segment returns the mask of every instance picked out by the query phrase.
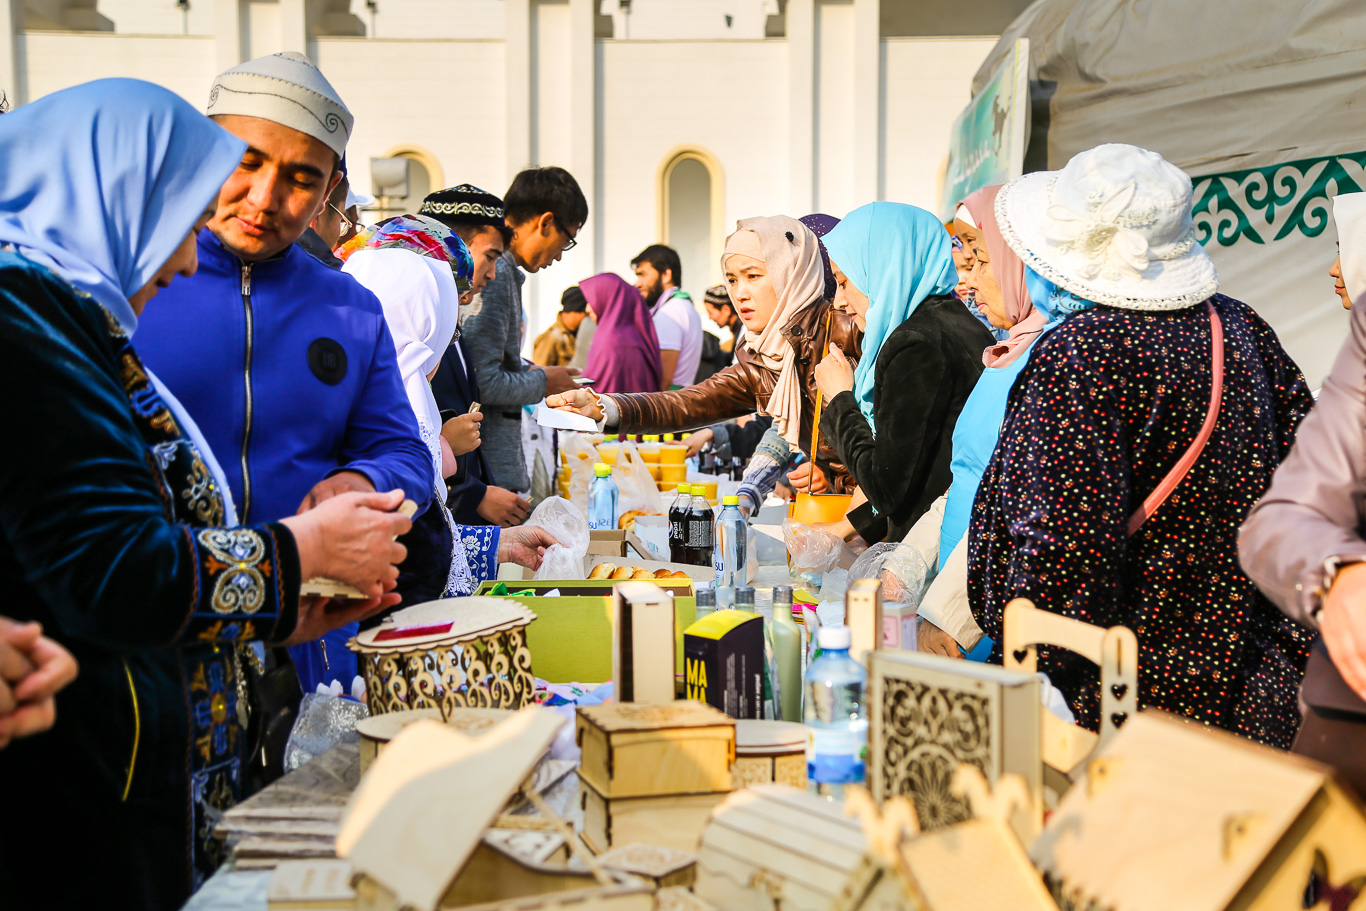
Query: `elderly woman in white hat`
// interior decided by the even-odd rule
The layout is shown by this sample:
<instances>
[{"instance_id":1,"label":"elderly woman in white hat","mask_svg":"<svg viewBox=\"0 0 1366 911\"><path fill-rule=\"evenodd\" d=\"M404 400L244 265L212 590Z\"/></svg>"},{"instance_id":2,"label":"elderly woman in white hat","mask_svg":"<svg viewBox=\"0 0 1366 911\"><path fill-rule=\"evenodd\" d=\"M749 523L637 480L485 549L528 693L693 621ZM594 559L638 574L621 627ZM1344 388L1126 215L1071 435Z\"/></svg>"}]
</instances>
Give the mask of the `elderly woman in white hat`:
<instances>
[{"instance_id":1,"label":"elderly woman in white hat","mask_svg":"<svg viewBox=\"0 0 1366 911\"><path fill-rule=\"evenodd\" d=\"M1060 171L1029 174L1005 186L994 204L1003 235L1059 308L1075 314L1040 340L1012 390L1000 439L977 493L969 535L969 598L974 615L1002 658L1002 612L1011 599L1026 597L1043 609L1104 627L1125 624L1139 639L1140 704L1182 714L1275 746L1288 747L1300 722L1295 699L1312 635L1265 600L1237 565L1237 527L1267 487L1312 400L1303 377L1268 325L1245 304L1216 293L1216 269L1194 234L1190 179L1157 153L1113 143L1079 154ZM1066 695L1079 721L1094 729L1099 723L1098 673L1088 661L1064 650L1044 649L1039 666Z\"/></svg>"}]
</instances>

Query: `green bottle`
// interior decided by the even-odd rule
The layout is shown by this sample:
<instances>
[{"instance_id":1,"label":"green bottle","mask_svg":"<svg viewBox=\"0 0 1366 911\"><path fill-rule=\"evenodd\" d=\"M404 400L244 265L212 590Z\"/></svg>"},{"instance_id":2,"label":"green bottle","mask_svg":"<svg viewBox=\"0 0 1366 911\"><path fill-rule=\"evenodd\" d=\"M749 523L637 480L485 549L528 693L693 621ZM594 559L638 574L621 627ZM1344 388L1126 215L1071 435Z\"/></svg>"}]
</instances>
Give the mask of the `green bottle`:
<instances>
[{"instance_id":1,"label":"green bottle","mask_svg":"<svg viewBox=\"0 0 1366 911\"><path fill-rule=\"evenodd\" d=\"M773 588L772 605L773 609L771 629L779 682L778 690L781 701L781 717L783 721L802 722L802 694L803 690L801 665L803 630L797 624L792 613L792 587L779 585Z\"/></svg>"}]
</instances>

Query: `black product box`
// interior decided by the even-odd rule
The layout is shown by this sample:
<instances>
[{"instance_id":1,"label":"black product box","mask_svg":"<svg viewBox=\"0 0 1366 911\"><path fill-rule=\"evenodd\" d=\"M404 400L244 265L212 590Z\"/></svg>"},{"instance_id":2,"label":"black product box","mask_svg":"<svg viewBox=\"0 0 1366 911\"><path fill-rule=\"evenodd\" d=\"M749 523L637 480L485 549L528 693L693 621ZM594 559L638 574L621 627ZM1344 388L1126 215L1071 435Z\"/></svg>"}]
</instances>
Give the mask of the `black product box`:
<instances>
[{"instance_id":1,"label":"black product box","mask_svg":"<svg viewBox=\"0 0 1366 911\"><path fill-rule=\"evenodd\" d=\"M735 610L720 610L701 618L684 631L685 698L704 702L736 719L762 719L764 657L763 618L755 613Z\"/></svg>"}]
</instances>

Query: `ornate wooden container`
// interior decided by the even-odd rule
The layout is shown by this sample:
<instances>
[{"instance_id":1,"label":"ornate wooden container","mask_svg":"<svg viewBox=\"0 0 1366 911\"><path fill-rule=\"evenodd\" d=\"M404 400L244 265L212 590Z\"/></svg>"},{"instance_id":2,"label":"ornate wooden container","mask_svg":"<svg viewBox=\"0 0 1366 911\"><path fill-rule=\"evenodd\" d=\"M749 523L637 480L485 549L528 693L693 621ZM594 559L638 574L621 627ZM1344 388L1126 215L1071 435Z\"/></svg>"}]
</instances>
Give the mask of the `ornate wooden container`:
<instances>
[{"instance_id":1,"label":"ornate wooden container","mask_svg":"<svg viewBox=\"0 0 1366 911\"><path fill-rule=\"evenodd\" d=\"M534 681L524 629L536 616L518 601L479 597L436 600L394 612L379 626L361 633L347 644L358 656L367 687L367 704L372 715L421 709L438 709L444 719L456 708L522 708L534 702Z\"/></svg>"},{"instance_id":2,"label":"ornate wooden container","mask_svg":"<svg viewBox=\"0 0 1366 911\"><path fill-rule=\"evenodd\" d=\"M927 830L963 821L971 817L967 801L950 793L950 781L960 762L976 767L993 784L1006 772L1023 777L1032 805L1016 811L1010 821L1022 843L1029 844L1039 830L1042 783L1040 682L1037 676L924 653L880 649L870 654L868 782L873 798L880 803L891 797L905 795L913 800L921 826Z\"/></svg>"}]
</instances>

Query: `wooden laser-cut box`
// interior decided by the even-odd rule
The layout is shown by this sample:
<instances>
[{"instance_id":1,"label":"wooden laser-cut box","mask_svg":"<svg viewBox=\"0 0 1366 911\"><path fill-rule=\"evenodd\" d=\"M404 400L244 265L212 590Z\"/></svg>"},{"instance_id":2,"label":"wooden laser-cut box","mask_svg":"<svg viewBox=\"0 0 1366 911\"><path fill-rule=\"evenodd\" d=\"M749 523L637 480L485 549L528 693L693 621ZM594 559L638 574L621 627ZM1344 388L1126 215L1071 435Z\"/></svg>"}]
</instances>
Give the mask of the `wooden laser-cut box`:
<instances>
[{"instance_id":1,"label":"wooden laser-cut box","mask_svg":"<svg viewBox=\"0 0 1366 911\"><path fill-rule=\"evenodd\" d=\"M732 787L732 767L735 761L735 721L704 703L683 700L663 703L621 703L582 707L578 710L576 738L582 752L580 775L599 794L608 798L637 797L729 791Z\"/></svg>"},{"instance_id":2,"label":"wooden laser-cut box","mask_svg":"<svg viewBox=\"0 0 1366 911\"><path fill-rule=\"evenodd\" d=\"M917 652L878 649L869 656L869 729L868 774L869 788L877 802L902 794L913 799L922 828L928 830L971 819L968 802L951 794L949 785L960 762L977 767L992 784L1004 773L1021 775L1034 806L1018 809L1009 821L1023 844L1029 844L1041 827L1042 770L1040 681L1036 675L1005 671L1001 668Z\"/></svg>"}]
</instances>

